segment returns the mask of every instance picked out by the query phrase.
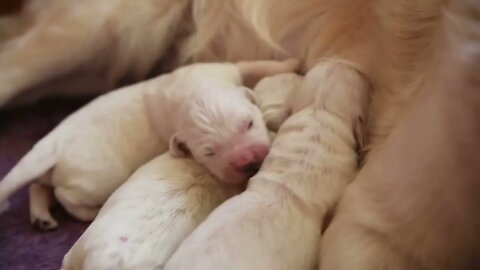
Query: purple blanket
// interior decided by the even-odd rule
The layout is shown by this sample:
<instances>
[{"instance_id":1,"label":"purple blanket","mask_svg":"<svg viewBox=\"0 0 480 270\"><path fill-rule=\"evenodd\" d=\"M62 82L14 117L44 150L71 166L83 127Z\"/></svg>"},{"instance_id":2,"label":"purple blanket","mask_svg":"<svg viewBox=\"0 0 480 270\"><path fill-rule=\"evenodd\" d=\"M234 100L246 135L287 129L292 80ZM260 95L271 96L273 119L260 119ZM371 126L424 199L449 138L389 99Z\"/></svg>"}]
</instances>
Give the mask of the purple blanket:
<instances>
[{"instance_id":1,"label":"purple blanket","mask_svg":"<svg viewBox=\"0 0 480 270\"><path fill-rule=\"evenodd\" d=\"M59 269L64 255L81 234L88 224L75 220L58 207L52 211L59 222L59 228L52 232L37 232L30 226L28 208L28 188L23 188L10 199L10 209L0 217L0 270L42 270ZM37 141L60 122L64 117L84 104L87 100L57 100L43 101L33 106L5 111L0 111L0 179L4 176L13 166L33 145Z\"/></svg>"}]
</instances>

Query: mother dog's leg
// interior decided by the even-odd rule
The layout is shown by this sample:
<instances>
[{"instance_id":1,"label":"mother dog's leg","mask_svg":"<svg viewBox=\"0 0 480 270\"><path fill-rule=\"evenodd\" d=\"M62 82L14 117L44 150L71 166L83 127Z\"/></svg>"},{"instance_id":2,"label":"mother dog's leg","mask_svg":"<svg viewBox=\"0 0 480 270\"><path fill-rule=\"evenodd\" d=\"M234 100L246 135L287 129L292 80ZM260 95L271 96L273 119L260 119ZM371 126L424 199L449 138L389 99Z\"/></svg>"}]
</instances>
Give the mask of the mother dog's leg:
<instances>
[{"instance_id":1,"label":"mother dog's leg","mask_svg":"<svg viewBox=\"0 0 480 270\"><path fill-rule=\"evenodd\" d=\"M226 269L234 270L255 269L270 270L311 269L316 266L321 228L327 214L335 204L345 187L353 178L356 173L358 163L356 151L357 144L354 134L360 118L365 115L369 86L364 77L350 66L333 61L324 61L307 75L305 80L316 80L304 84L299 91L309 91L311 104L292 115L281 127L269 153L259 173L251 179L246 192L229 200L218 208L185 240L167 263L165 269L203 269L207 270ZM304 88L313 84L318 83L316 89Z\"/></svg>"},{"instance_id":2,"label":"mother dog's leg","mask_svg":"<svg viewBox=\"0 0 480 270\"><path fill-rule=\"evenodd\" d=\"M340 270L344 269L375 270L420 269L424 270L463 269L480 269L480 154L478 146L480 131L480 78L478 72L480 68L480 6L477 0L454 1L444 14L445 29L443 38L438 40L438 59L431 64L433 69L421 93L385 142L366 164L353 184L348 187L330 227L326 231L322 245L320 270Z\"/></svg>"},{"instance_id":3,"label":"mother dog's leg","mask_svg":"<svg viewBox=\"0 0 480 270\"><path fill-rule=\"evenodd\" d=\"M132 71L133 75L140 77L144 76L154 64L167 50L181 27L190 0L173 1L167 0L160 1L146 0L139 4L128 0L110 1L66 1L56 0L47 2L44 6L38 6L33 13L36 17L32 26L23 33L5 43L0 53L0 107L9 101L27 88L56 76L67 73L75 69L87 64L100 70L107 69L112 80L124 75L128 71ZM33 0L32 4L37 2Z\"/></svg>"},{"instance_id":4,"label":"mother dog's leg","mask_svg":"<svg viewBox=\"0 0 480 270\"><path fill-rule=\"evenodd\" d=\"M98 11L93 10L91 15L87 17L86 10L87 6L93 6L88 4L84 7L79 7L78 14L72 14L73 7L61 6L44 7L51 9L43 12L43 18L22 34L4 44L0 56L0 106L2 106L22 90L55 75L67 72L82 63L88 62L98 51L107 44L107 37L104 26L105 15Z\"/></svg>"}]
</instances>

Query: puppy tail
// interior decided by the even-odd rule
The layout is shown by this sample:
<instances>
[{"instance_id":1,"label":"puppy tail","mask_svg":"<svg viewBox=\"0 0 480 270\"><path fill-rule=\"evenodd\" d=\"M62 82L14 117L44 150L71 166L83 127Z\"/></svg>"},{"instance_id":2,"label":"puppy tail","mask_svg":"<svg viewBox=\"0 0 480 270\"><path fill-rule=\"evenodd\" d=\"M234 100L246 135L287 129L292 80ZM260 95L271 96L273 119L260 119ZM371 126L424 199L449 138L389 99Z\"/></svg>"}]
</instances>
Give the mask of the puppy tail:
<instances>
[{"instance_id":1,"label":"puppy tail","mask_svg":"<svg viewBox=\"0 0 480 270\"><path fill-rule=\"evenodd\" d=\"M0 209L5 210L8 205L6 201L8 197L23 186L33 181L46 173L54 166L58 159L58 146L54 134L51 133L36 144L34 146L31 151L26 154L3 179L0 183Z\"/></svg>"}]
</instances>

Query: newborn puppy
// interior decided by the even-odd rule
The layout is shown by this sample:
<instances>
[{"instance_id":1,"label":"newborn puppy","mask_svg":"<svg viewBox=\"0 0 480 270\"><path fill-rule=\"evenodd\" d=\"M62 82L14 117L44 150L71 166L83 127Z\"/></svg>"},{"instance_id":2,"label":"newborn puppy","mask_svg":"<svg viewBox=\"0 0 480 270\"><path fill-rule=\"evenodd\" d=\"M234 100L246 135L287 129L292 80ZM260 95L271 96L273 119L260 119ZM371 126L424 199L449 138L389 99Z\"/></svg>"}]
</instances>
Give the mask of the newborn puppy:
<instances>
[{"instance_id":1,"label":"newborn puppy","mask_svg":"<svg viewBox=\"0 0 480 270\"><path fill-rule=\"evenodd\" d=\"M166 261L182 242L210 212L226 199L243 190L240 185L227 185L217 180L203 167L191 159L177 159L168 154L163 154L140 168L129 180L113 193L107 201L94 221L65 256L62 269L68 270L85 269L162 269ZM293 74L287 73L264 79L255 88L255 98L262 111L275 112L281 113L289 95L296 83L282 85L279 83L297 82L291 78L300 78ZM270 136L274 137L274 132L269 132ZM115 223L115 230L110 229ZM268 116L275 115L269 112Z\"/></svg>"},{"instance_id":2,"label":"newborn puppy","mask_svg":"<svg viewBox=\"0 0 480 270\"><path fill-rule=\"evenodd\" d=\"M198 64L185 67L166 75L107 94L95 100L66 119L31 150L0 183L0 202L5 201L9 195L25 184L39 178L30 188L31 208L31 222L42 229L53 229L58 225L49 212L49 207L53 200L52 192L48 186L53 187L53 194L69 213L81 220L88 221L92 220L109 195L128 178L135 169L155 156L167 150L168 145L174 154L184 156L190 154L220 178L231 183L241 183L254 173L265 156L269 147L268 135L259 110L253 103L253 95L249 89L241 85L243 81L251 85L264 76L296 70L299 64L295 59L283 62L269 61L246 62L235 64Z\"/></svg>"},{"instance_id":3,"label":"newborn puppy","mask_svg":"<svg viewBox=\"0 0 480 270\"><path fill-rule=\"evenodd\" d=\"M281 127L269 153L258 174L252 178L246 191L240 195L230 199L219 207L185 240L167 263L164 269L173 270L193 269L204 270L229 269L233 270L254 269L272 270L291 269L313 269L317 262L320 234L327 212L331 211L344 188L355 176L358 166L355 135L356 126L361 124L359 120L365 115L369 85L363 76L350 66L333 61L325 61L308 73L304 81L316 80L318 89L310 99L313 103L290 116ZM311 91L303 86L312 84L304 82L300 91Z\"/></svg>"},{"instance_id":4,"label":"newborn puppy","mask_svg":"<svg viewBox=\"0 0 480 270\"><path fill-rule=\"evenodd\" d=\"M300 88L303 78L303 77L294 73L285 73L262 79L255 87L254 91L256 96L257 104L262 112L264 120L268 129L277 132L283 122L291 115L292 109L291 101L297 92L294 91Z\"/></svg>"},{"instance_id":5,"label":"newborn puppy","mask_svg":"<svg viewBox=\"0 0 480 270\"><path fill-rule=\"evenodd\" d=\"M255 97L252 90L242 85L242 83L248 86L256 84L263 77L282 73L295 71L299 66L298 60L291 59L283 62L267 61L241 62L237 64L198 64L178 69L171 78L171 86L165 91L148 91L149 110L153 116L153 122L158 132L164 139L169 141L169 149L174 156L183 157L190 155L198 162L206 167L221 180L234 184L244 183L257 172L268 151L270 144L267 130L263 121L261 112L255 103ZM172 121L172 116L176 118Z\"/></svg>"},{"instance_id":6,"label":"newborn puppy","mask_svg":"<svg viewBox=\"0 0 480 270\"><path fill-rule=\"evenodd\" d=\"M216 207L226 199L241 191L241 185L228 185L217 180L202 166L191 159L177 159L166 153L139 168L128 181L115 191L105 204L93 222L65 256L63 262L62 269L67 270L94 269L98 270L115 269L134 270L163 269L164 264L185 237Z\"/></svg>"},{"instance_id":7,"label":"newborn puppy","mask_svg":"<svg viewBox=\"0 0 480 270\"><path fill-rule=\"evenodd\" d=\"M111 193L130 176L134 170L155 156L168 150L167 142L160 140L150 123L144 98L146 86L161 87L162 78L149 81L117 90L97 98L68 117L34 146L5 177L0 183L0 203L5 201L14 192L29 182L36 180L30 187L30 221L36 227L43 230L49 230L57 227L57 221L51 216L49 209L55 197L70 214L83 221L89 221L93 219L101 206Z\"/></svg>"}]
</instances>

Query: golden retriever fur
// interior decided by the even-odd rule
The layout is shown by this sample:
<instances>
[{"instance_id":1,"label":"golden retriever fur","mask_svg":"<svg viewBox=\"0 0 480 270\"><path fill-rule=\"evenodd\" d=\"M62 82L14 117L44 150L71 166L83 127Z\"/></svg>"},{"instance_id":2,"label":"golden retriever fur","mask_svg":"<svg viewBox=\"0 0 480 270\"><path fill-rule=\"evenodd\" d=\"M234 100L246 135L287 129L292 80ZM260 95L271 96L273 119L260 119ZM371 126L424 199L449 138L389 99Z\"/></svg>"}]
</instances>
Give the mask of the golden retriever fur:
<instances>
[{"instance_id":1,"label":"golden retriever fur","mask_svg":"<svg viewBox=\"0 0 480 270\"><path fill-rule=\"evenodd\" d=\"M449 1L443 0L409 1L405 0L396 1L392 0L373 1L369 0L308 0L294 2L283 0L268 0L264 1L246 0L212 1L199 0L194 2L193 9L194 33L186 40L180 52L180 62L191 61L232 60L284 57L284 55L293 55L304 60L304 70L309 70L321 59L327 57L341 58L356 63L364 73L368 75L375 87L370 113L370 128L371 142L375 143L389 133L403 107L417 90L428 68L432 50L436 44L435 37L442 22L444 5Z\"/></svg>"},{"instance_id":2,"label":"golden retriever fur","mask_svg":"<svg viewBox=\"0 0 480 270\"><path fill-rule=\"evenodd\" d=\"M480 134L480 87L480 19L480 9L479 0L455 1L449 8L440 32L439 45L434 52L435 69L425 76L425 81L417 97L408 108L381 148L372 155L352 184L348 186L338 206L336 215L324 235L321 251L320 269L356 269L360 270L385 269L397 270L410 269L434 270L461 269L480 269L480 217L479 213L480 201L480 153L478 149L478 138Z\"/></svg>"},{"instance_id":3,"label":"golden retriever fur","mask_svg":"<svg viewBox=\"0 0 480 270\"><path fill-rule=\"evenodd\" d=\"M293 56L304 60L304 71L310 70L321 58L336 57L356 63L364 73L368 75L375 87L370 113L370 125L369 129L372 145L389 133L403 107L411 98L421 84L430 62L430 55L436 45L436 36L443 19L443 10L448 0L397 1L391 0L307 0L294 2L285 0L231 0L219 1L197 0L145 0L132 2L125 0L93 1L69 1L51 0L47 2L30 0L16 21L26 24L16 36L5 41L0 56L0 104L6 102L16 95L19 90L73 68L89 66L108 70L109 78L114 80L130 72L142 79L159 59L170 58L176 67L190 62L209 61L235 61L253 59L275 59Z\"/></svg>"},{"instance_id":4,"label":"golden retriever fur","mask_svg":"<svg viewBox=\"0 0 480 270\"><path fill-rule=\"evenodd\" d=\"M0 38L3 46L0 52L0 107L9 102L26 88L64 72L81 67L98 68L103 72L107 71L112 81L128 73L143 78L158 61L169 59L175 67L194 62L301 58L305 74L325 58L334 58L350 62L368 78L373 88L368 117L368 139L366 168L386 144L382 144L405 113L421 88L430 88L430 93L435 93L434 77L449 73L443 69L438 73L439 65L449 65L448 61L436 62L434 55L441 52L448 40L475 40L453 48L468 52L478 47L479 0L473 0L286 0L143 0L139 1L121 0L98 1L94 0L77 1L73 0L30 0L22 15L0 19ZM477 245L461 245L461 240L479 238L477 233L464 234L454 231L460 240L450 247L448 241L436 246L413 249L417 242L399 242L403 250L411 250L410 257L393 260L392 269L411 258L420 260L420 268L435 269L439 258L446 260L444 267L462 265L468 258L479 258ZM347 194L356 194L369 185L361 178L350 186L339 209L347 209L371 195L368 191L357 197ZM351 269L348 264L349 259L333 256L324 269ZM334 220L330 231L342 231L341 219ZM469 75L470 88L478 87L478 75ZM470 203L453 209L447 216L452 217L455 209L477 209ZM397 201L382 213L389 213L401 206L402 202ZM439 220L434 217L421 228L428 230ZM463 247L471 256L444 256L444 254L459 254ZM363 179L373 179L378 170L370 169L370 177L364 171ZM445 26L454 21L456 35L448 35L452 28ZM338 216L355 221L355 215L348 215L348 211ZM331 243L340 243L347 238L337 240L338 235L329 237ZM441 235L449 230L438 230L434 240L443 239ZM385 269L381 266L372 268L367 262L361 269ZM470 211L460 219L468 224ZM469 67L478 70L478 64L469 62ZM368 185L355 191L355 186L361 186L363 182ZM12 25L15 31L1 31ZM478 61L478 53L473 53L473 61ZM458 57L472 57L471 52ZM404 189L403 198L411 195ZM423 214L412 207L414 214ZM456 71L462 70L461 60ZM475 189L470 189L472 194L478 194ZM338 262L347 262L342 268ZM383 179L389 178L388 171ZM430 196L436 192L430 189ZM378 193L384 196L389 192ZM443 250L447 253L434 253ZM388 191L392 185L386 185Z\"/></svg>"},{"instance_id":5,"label":"golden retriever fur","mask_svg":"<svg viewBox=\"0 0 480 270\"><path fill-rule=\"evenodd\" d=\"M445 160L436 162L451 170L442 175L430 174L434 169L425 170L419 179L434 179L416 190L416 182L407 182L391 192L396 186L386 182L394 180L401 184L404 179L392 178L387 166L406 159L394 159L406 149L405 145L381 143L387 138L393 140L406 134L415 137L415 126L401 121L413 117L404 113L422 88L429 93L437 93L436 88L455 87L446 81L443 85L435 84L435 77L448 77L449 58L436 61L435 55L441 55L448 41L456 40L456 45L448 51L453 60L462 59L453 66L459 86L471 90L478 88L478 69L480 36L478 32L479 4L477 0L261 0L137 0L83 0L30 0L20 15L0 18L0 106L5 105L27 88L65 72L79 68L96 69L107 74L112 82L127 74L133 74L139 79L145 77L157 61L171 60L173 67L195 62L298 58L303 61L303 73L311 70L326 57L347 61L368 78L373 88L369 111L368 127L369 143L366 149L370 150L364 169L348 189L340 204L338 214L326 233L321 265L326 269L411 269L475 269L479 265L478 260L478 219L470 218L471 212L477 212L478 184L472 181L475 169L458 173L458 167L448 167ZM459 204L451 204L443 196L444 216L429 212L436 189L429 188L441 186L443 194ZM426 217L422 222L406 224L412 228L395 239L397 225L412 217ZM373 197L389 203L389 207L373 203L373 209L361 204ZM386 231L382 238L364 232L358 222L366 221L365 228L371 232ZM435 158L449 156L439 150L439 143L448 144L448 140L437 140ZM381 218L398 210L412 215L398 215L396 219ZM451 219L466 225L468 231L462 232L452 224ZM375 244L368 250L356 236ZM415 191L416 204L403 203ZM429 108L430 117L434 108L417 104L417 115L423 113L419 108ZM454 154L467 160L479 160L448 149ZM446 179L455 180L454 190L447 189ZM405 123L398 126L396 137L388 136L398 123ZM433 228L430 238L425 239L423 232ZM395 243L397 249L390 253L388 243ZM382 258L376 247L389 257ZM418 141L407 145L421 147ZM382 158L384 148L390 156ZM468 146L472 148L476 146L470 139ZM444 236L451 233L454 242ZM358 260L352 260L351 253L356 254ZM425 191L431 197L425 197L420 191ZM469 74L465 77L458 73L464 71ZM465 119L474 119L471 112ZM466 104L469 100L451 105ZM471 97L479 98L470 91ZM440 184L433 182L441 178ZM475 266L468 268L470 262Z\"/></svg>"}]
</instances>

